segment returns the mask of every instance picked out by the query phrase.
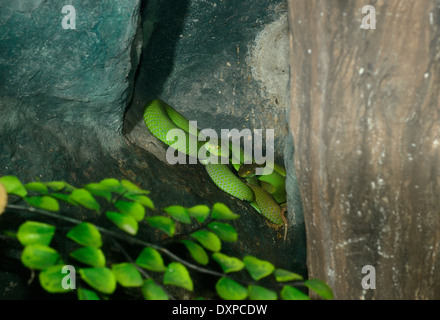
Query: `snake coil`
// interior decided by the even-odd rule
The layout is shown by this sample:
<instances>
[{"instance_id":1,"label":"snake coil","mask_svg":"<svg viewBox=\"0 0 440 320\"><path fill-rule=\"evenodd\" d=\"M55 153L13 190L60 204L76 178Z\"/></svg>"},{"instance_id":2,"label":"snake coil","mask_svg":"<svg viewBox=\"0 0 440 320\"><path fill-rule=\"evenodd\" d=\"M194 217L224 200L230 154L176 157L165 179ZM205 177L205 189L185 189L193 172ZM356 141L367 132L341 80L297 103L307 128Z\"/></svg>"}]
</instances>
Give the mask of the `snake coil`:
<instances>
[{"instance_id":1,"label":"snake coil","mask_svg":"<svg viewBox=\"0 0 440 320\"><path fill-rule=\"evenodd\" d=\"M287 224L282 212L280 205L286 202L285 183L285 169L275 164L273 172L269 175L263 175L256 179L254 173L255 165L241 165L235 166L241 177L237 176L235 168L231 170L231 166L226 164L220 164L204 163L209 176L216 185L225 192L241 200L245 200L251 203L255 209L276 225ZM189 144L190 134L190 123L186 118L162 100L156 99L146 105L143 114L144 121L149 131L158 139L177 150L196 158L201 147L209 150L213 150L219 146L213 146L208 142L197 141L197 145ZM173 129L182 129L185 134L185 140L174 139L173 141L167 139L167 133ZM242 154L238 157L242 158Z\"/></svg>"}]
</instances>

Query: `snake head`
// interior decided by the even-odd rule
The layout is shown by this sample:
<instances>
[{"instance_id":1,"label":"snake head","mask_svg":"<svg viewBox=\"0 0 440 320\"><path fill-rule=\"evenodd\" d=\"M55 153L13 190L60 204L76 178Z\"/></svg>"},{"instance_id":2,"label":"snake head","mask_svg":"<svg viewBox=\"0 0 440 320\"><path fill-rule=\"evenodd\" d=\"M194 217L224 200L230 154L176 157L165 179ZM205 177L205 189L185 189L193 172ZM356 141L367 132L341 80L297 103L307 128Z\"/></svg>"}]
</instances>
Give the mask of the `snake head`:
<instances>
[{"instance_id":1,"label":"snake head","mask_svg":"<svg viewBox=\"0 0 440 320\"><path fill-rule=\"evenodd\" d=\"M254 177L256 174L256 168L260 166L259 165L254 163L250 164L243 164L238 171L238 175L243 178L247 178Z\"/></svg>"}]
</instances>

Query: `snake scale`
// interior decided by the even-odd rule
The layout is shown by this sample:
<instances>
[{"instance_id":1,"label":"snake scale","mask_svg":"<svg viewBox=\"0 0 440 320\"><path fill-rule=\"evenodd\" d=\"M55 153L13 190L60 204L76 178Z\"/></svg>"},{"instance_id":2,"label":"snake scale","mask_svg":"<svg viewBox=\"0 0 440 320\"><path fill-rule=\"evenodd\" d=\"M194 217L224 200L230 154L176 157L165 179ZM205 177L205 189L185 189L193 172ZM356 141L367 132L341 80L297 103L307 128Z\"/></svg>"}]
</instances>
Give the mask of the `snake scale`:
<instances>
[{"instance_id":1,"label":"snake scale","mask_svg":"<svg viewBox=\"0 0 440 320\"><path fill-rule=\"evenodd\" d=\"M251 203L254 208L272 222L278 225L287 224L283 214L283 210L280 205L286 202L285 183L285 169L275 164L272 173L268 175L255 176L255 168L259 166L255 164L247 164L231 166L227 164L215 164L201 161L205 166L207 172L212 180L221 190L241 200L245 200ZM164 143L179 151L196 158L199 154L198 150L204 148L209 152L220 147L211 145L210 142L200 141L196 138L197 144L189 144L190 132L190 123L186 118L162 100L156 99L146 105L143 114L144 121L148 129L153 135ZM167 133L172 129L181 129L185 134L185 139L177 139L171 140L167 139ZM196 134L200 135L199 130Z\"/></svg>"}]
</instances>

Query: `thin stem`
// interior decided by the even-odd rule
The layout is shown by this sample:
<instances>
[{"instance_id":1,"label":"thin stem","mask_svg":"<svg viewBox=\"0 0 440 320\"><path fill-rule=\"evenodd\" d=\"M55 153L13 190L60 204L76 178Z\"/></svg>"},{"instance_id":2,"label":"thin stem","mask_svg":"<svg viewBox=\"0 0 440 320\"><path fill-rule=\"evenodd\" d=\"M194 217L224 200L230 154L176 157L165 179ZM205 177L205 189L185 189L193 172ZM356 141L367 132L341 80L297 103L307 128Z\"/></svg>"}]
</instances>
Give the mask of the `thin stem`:
<instances>
[{"instance_id":1,"label":"thin stem","mask_svg":"<svg viewBox=\"0 0 440 320\"><path fill-rule=\"evenodd\" d=\"M146 278L151 278L151 277L143 268L139 267L131 257L126 251L120 244L117 240L112 237L112 240L115 245L118 249L133 266ZM173 296L163 288L163 289L171 300L176 300L174 296Z\"/></svg>"},{"instance_id":2,"label":"thin stem","mask_svg":"<svg viewBox=\"0 0 440 320\"><path fill-rule=\"evenodd\" d=\"M221 277L227 276L226 274L207 269L200 267L189 262L181 258L173 253L167 249L157 245L134 238L130 238L121 235L112 231L96 226L97 229L102 232L115 238L118 238L127 242L143 246L147 246L157 250L165 254L171 258L185 265L189 268L195 270L199 272L213 275Z\"/></svg>"},{"instance_id":3,"label":"thin stem","mask_svg":"<svg viewBox=\"0 0 440 320\"><path fill-rule=\"evenodd\" d=\"M199 272L209 274L220 277L230 277L226 275L226 274L207 269L198 266L184 260L179 257L166 249L158 246L157 250L162 252L166 254L175 260L180 262L190 268Z\"/></svg>"},{"instance_id":4,"label":"thin stem","mask_svg":"<svg viewBox=\"0 0 440 320\"><path fill-rule=\"evenodd\" d=\"M124 198L124 197L127 192L123 192L122 194L117 193L115 197L114 198L112 197L110 202L106 204L106 206L101 209L99 215L99 216L103 216L106 211L110 209L112 205L113 205L120 200Z\"/></svg>"},{"instance_id":5,"label":"thin stem","mask_svg":"<svg viewBox=\"0 0 440 320\"><path fill-rule=\"evenodd\" d=\"M140 268L126 251L120 244L116 239L112 238L112 240L115 245L118 249L130 263L134 265L139 272L146 278L151 278L151 277L144 269Z\"/></svg>"},{"instance_id":6,"label":"thin stem","mask_svg":"<svg viewBox=\"0 0 440 320\"><path fill-rule=\"evenodd\" d=\"M64 216L48 211L39 209L32 207L23 206L19 205L9 204L6 207L6 209L21 210L29 211L29 212L42 214L47 216L68 222L74 224L78 224L84 221L82 221Z\"/></svg>"},{"instance_id":7,"label":"thin stem","mask_svg":"<svg viewBox=\"0 0 440 320\"><path fill-rule=\"evenodd\" d=\"M3 234L0 234L0 239L5 240L9 240L13 238L12 236Z\"/></svg>"},{"instance_id":8,"label":"thin stem","mask_svg":"<svg viewBox=\"0 0 440 320\"><path fill-rule=\"evenodd\" d=\"M165 241L165 244L171 243L174 240L186 239L190 234L196 232L200 230L203 230L207 228L209 223L213 222L213 218L209 217L208 218L204 220L204 222L193 229L192 229L189 231L185 230L185 231L179 234L169 238L169 239Z\"/></svg>"},{"instance_id":9,"label":"thin stem","mask_svg":"<svg viewBox=\"0 0 440 320\"><path fill-rule=\"evenodd\" d=\"M35 278L35 270L33 269L29 270L31 271L30 277L27 282L27 285L30 286L34 280Z\"/></svg>"}]
</instances>

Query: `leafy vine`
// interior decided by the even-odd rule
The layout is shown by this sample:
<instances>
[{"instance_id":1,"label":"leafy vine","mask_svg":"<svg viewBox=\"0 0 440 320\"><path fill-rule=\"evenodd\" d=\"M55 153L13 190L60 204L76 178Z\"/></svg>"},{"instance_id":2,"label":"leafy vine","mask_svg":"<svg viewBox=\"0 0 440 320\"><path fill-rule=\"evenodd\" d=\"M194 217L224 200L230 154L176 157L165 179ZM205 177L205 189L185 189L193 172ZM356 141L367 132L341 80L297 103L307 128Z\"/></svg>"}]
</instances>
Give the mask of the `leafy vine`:
<instances>
[{"instance_id":1,"label":"leafy vine","mask_svg":"<svg viewBox=\"0 0 440 320\"><path fill-rule=\"evenodd\" d=\"M0 213L29 213L35 215L35 219L25 221L18 229L15 236L22 245L21 262L36 274L43 289L51 293L66 293L76 289L78 300L110 298L118 286L129 288L140 288L144 298L152 300L165 299L177 299L167 290L172 286L194 291L192 272L208 274L217 277L215 291L220 298L230 300L254 299L258 300L295 299L310 299L304 290L311 290L324 299L333 299L333 294L328 285L318 279L305 279L299 274L276 267L271 263L250 255L240 258L227 255L221 252L223 242L235 242L238 238L237 230L227 221L240 218L222 203L216 203L210 208L205 205L197 205L191 208L175 205L160 210L156 209L146 190L140 188L128 180L105 179L97 183L91 183L79 188L62 181L42 182L38 181L24 184L15 176L2 176L0 180ZM165 243L176 242L183 244L193 261L188 261L160 243L150 243L137 237L139 229L145 222L165 235ZM65 235L77 247L73 251L59 252L50 246L57 226L39 221L41 216L72 225ZM60 209L67 206L80 207L96 212L98 219L103 216L117 228L111 228L73 218ZM105 240L124 255L125 261L110 264L102 247ZM131 257L121 243L138 246L142 249L136 258ZM199 225L190 234L176 234L179 225ZM245 269L252 280L247 281L233 277L234 273ZM75 279L71 274L77 270L82 283L77 289ZM263 278L271 280L275 285L270 286L257 283ZM211 260L216 262L220 268L207 268ZM171 262L165 265L164 256Z\"/></svg>"}]
</instances>

